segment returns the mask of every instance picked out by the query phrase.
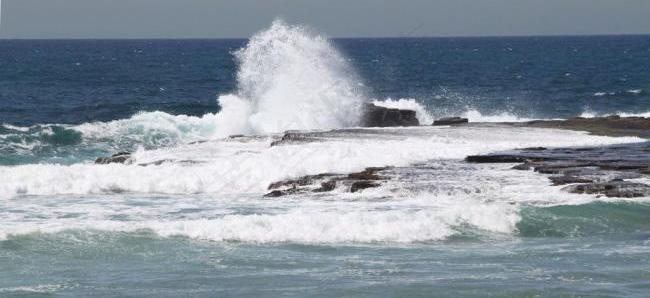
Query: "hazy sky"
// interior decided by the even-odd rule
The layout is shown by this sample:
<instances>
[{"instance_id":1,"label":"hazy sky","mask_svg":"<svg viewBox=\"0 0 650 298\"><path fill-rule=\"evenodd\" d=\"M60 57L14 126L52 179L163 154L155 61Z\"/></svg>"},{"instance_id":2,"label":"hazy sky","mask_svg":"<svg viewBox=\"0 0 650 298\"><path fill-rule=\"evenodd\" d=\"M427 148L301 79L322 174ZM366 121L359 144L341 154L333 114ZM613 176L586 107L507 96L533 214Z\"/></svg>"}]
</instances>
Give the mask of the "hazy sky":
<instances>
[{"instance_id":1,"label":"hazy sky","mask_svg":"<svg viewBox=\"0 0 650 298\"><path fill-rule=\"evenodd\" d=\"M610 34L650 34L650 0L390 0L165 0L0 0L2 4L0 38L197 38L248 37L253 33L269 25L274 18L280 17L291 23L307 24L332 37L423 36L539 35Z\"/></svg>"}]
</instances>

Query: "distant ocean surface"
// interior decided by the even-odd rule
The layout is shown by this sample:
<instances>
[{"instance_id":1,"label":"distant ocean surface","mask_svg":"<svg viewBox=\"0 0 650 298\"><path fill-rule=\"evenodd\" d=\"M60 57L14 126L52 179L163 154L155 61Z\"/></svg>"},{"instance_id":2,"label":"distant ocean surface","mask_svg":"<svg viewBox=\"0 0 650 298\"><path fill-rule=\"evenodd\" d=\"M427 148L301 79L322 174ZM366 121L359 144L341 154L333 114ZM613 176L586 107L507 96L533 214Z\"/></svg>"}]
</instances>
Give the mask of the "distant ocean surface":
<instances>
[{"instance_id":1,"label":"distant ocean surface","mask_svg":"<svg viewBox=\"0 0 650 298\"><path fill-rule=\"evenodd\" d=\"M366 85L370 97L381 99L415 98L437 115L460 115L469 109L485 115L509 114L526 118L567 118L587 113L598 114L650 112L650 36L601 36L595 37L550 37L335 39L332 44L344 54ZM3 123L26 126L45 123L78 124L93 121L105 121L127 118L140 111L162 111L173 114L199 115L220 110L215 96L235 91L237 66L231 53L246 45L246 40L1 40L0 48L0 117Z\"/></svg>"},{"instance_id":2,"label":"distant ocean surface","mask_svg":"<svg viewBox=\"0 0 650 298\"><path fill-rule=\"evenodd\" d=\"M650 198L619 200L565 193L538 173L509 170L512 165L471 165L463 162L464 156L527 147L595 146L646 141L640 138L595 136L580 132L533 128L441 127L362 129L304 144L270 147L270 143L288 129L319 131L358 126L358 106L363 102L414 109L423 126L442 116L465 116L472 121L497 122L609 115L650 116L650 36L350 39L327 39L300 27L278 23L246 40L0 40L0 297L70 297L74 296L197 297L241 296L330 297L492 296L497 297L646 297L650 291ZM397 166L386 185L354 194L341 190L280 198L264 198L268 184L284 179L323 173L349 173L369 166ZM123 151L133 152L131 164L94 165L95 158ZM235 133L253 137L230 140Z\"/></svg>"}]
</instances>

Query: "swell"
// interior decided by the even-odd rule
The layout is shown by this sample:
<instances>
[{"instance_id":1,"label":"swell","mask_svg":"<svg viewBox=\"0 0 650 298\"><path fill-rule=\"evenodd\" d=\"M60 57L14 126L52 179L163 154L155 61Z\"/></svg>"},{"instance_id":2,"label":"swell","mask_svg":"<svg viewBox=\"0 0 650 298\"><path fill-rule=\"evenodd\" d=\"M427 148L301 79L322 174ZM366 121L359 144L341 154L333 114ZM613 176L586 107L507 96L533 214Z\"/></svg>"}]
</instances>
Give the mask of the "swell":
<instances>
[{"instance_id":1,"label":"swell","mask_svg":"<svg viewBox=\"0 0 650 298\"><path fill-rule=\"evenodd\" d=\"M527 237L574 237L615 234L627 235L641 231L650 231L650 202L646 201L634 202L625 201L613 202L596 201L591 203L579 205L564 205L549 207L527 207L521 209L521 221L516 225L520 236Z\"/></svg>"}]
</instances>

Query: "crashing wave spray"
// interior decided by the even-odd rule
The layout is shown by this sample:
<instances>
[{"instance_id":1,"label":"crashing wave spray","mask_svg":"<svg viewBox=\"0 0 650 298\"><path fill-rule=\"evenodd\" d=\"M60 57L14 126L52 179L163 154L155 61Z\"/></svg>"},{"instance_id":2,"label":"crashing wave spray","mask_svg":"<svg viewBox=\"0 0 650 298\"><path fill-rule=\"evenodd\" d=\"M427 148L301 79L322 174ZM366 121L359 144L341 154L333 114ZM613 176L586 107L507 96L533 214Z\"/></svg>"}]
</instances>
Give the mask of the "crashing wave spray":
<instances>
[{"instance_id":1,"label":"crashing wave spray","mask_svg":"<svg viewBox=\"0 0 650 298\"><path fill-rule=\"evenodd\" d=\"M304 27L287 25L282 21L276 20L269 28L253 36L245 48L234 53L239 64L237 94L221 95L218 100L223 110L217 115L219 134L236 133L262 133L279 132L289 129L326 129L358 125L361 104L364 100L360 88L361 84L355 78L353 71L344 58L324 37L310 33Z\"/></svg>"}]
</instances>

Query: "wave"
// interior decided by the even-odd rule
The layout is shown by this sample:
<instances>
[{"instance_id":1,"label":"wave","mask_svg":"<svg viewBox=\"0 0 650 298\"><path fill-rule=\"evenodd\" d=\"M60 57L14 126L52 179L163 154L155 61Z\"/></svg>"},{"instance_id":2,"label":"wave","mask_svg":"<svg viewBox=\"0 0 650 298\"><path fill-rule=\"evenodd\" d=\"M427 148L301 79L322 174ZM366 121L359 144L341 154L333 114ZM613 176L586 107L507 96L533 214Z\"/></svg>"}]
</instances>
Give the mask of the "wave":
<instances>
[{"instance_id":1,"label":"wave","mask_svg":"<svg viewBox=\"0 0 650 298\"><path fill-rule=\"evenodd\" d=\"M471 122L525 122L535 120L540 120L533 118L521 117L517 115L506 112L502 112L497 114L484 114L477 110L466 110L462 115L462 117L467 118Z\"/></svg>"},{"instance_id":2,"label":"wave","mask_svg":"<svg viewBox=\"0 0 650 298\"><path fill-rule=\"evenodd\" d=\"M641 89L628 89L630 90L621 91L601 92L595 92L593 95L597 97L614 96L615 96L624 95L622 96L629 95L636 96L645 94L645 90Z\"/></svg>"},{"instance_id":3,"label":"wave","mask_svg":"<svg viewBox=\"0 0 650 298\"><path fill-rule=\"evenodd\" d=\"M598 113L589 111L585 111L578 116L581 117L586 118L603 117L617 115L623 117L650 117L650 111L644 112L631 113L629 112L624 112L602 113Z\"/></svg>"},{"instance_id":4,"label":"wave","mask_svg":"<svg viewBox=\"0 0 650 298\"><path fill-rule=\"evenodd\" d=\"M111 221L96 221L74 226L63 225L46 228L24 227L14 229L12 233L0 234L0 240L5 240L11 235L22 235L36 233L54 233L77 229L129 232L141 230L149 230L162 237L181 236L195 239L215 241L238 241L262 243L292 242L299 243L362 243L383 242L406 243L442 240L458 233L459 227L463 225L478 225L486 231L500 233L512 233L519 216L513 211L514 207L501 208L496 204L491 206L479 205L460 207L443 212L431 210L396 210L360 211L324 210L310 211L300 210L274 215L267 214L235 215L227 215L217 219L206 219L171 221L155 221L132 223L122 223ZM490 215L492 219L488 219L485 215Z\"/></svg>"},{"instance_id":5,"label":"wave","mask_svg":"<svg viewBox=\"0 0 650 298\"><path fill-rule=\"evenodd\" d=\"M650 211L650 205L648 201L626 202L608 202L599 201L586 204L574 205L564 205L542 208L536 207L524 208L521 212L522 219L517 225L518 233L525 237L575 237L595 235L600 234L623 233L627 234L650 229L650 221L647 216Z\"/></svg>"},{"instance_id":6,"label":"wave","mask_svg":"<svg viewBox=\"0 0 650 298\"><path fill-rule=\"evenodd\" d=\"M237 77L238 89L236 93L220 96L218 100L222 107L220 114L226 121L220 124L230 124L228 128L218 127L221 136L234 133L265 133L280 132L290 129L306 130L311 129L327 129L354 126L358 124L361 105L366 100L361 91L362 83L357 80L352 69L342 55L324 37L310 33L305 28L298 26L290 26L281 21L275 20L270 28L253 36L246 47L235 53L239 66Z\"/></svg>"},{"instance_id":7,"label":"wave","mask_svg":"<svg viewBox=\"0 0 650 298\"><path fill-rule=\"evenodd\" d=\"M633 137L617 138L587 135L581 132L526 128L487 128L467 127L455 129L440 129L433 127L421 127L402 131L397 136L389 130L381 130L384 134L370 130L329 138L324 134L322 141L298 145L278 146L270 147L271 138L242 141L223 140L151 150L139 150L132 155L139 164L164 160L170 162L155 166L74 164L70 166L38 164L24 165L13 167L0 167L0 198L22 195L84 194L124 192L177 194L186 193L262 193L269 183L291 177L330 172L343 173L357 171L369 166L404 165L434 159L462 159L468 155L518 148L541 146L555 147L601 145L628 142L639 142L643 139Z\"/></svg>"}]
</instances>

